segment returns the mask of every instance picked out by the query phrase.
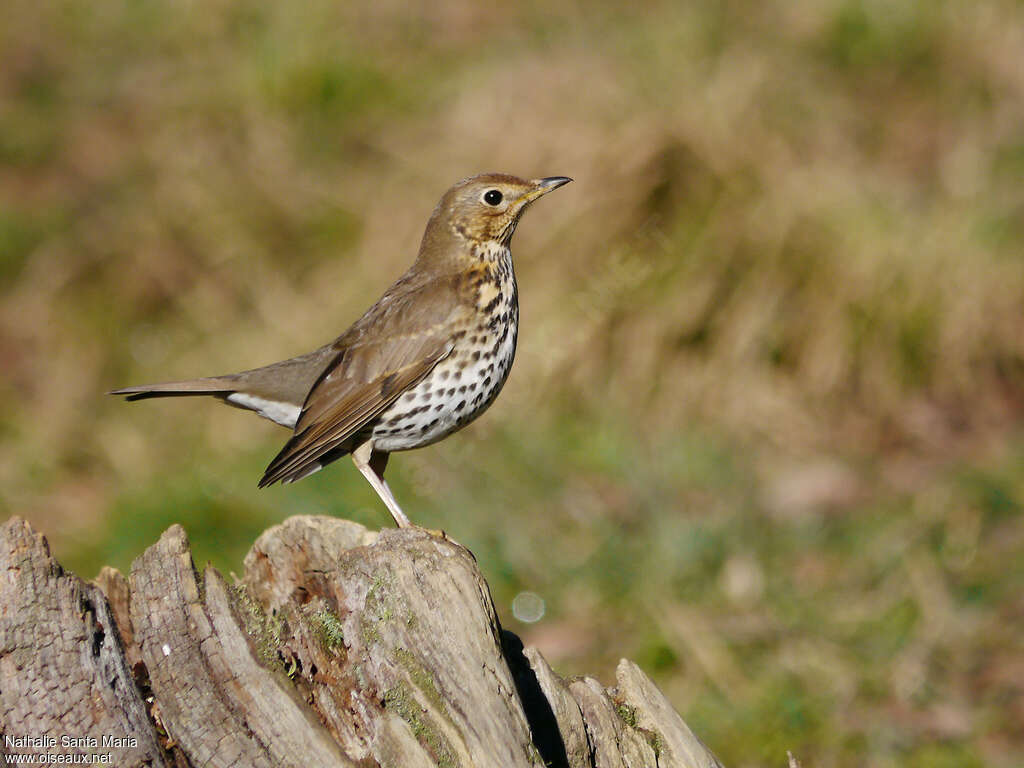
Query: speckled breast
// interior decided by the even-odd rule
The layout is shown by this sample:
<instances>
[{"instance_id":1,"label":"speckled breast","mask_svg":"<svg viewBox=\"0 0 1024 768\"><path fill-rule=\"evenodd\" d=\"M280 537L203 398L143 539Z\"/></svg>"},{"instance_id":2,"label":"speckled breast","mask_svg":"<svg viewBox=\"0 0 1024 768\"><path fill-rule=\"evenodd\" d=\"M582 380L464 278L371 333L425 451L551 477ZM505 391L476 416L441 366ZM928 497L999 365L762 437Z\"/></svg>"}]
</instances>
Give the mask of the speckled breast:
<instances>
[{"instance_id":1,"label":"speckled breast","mask_svg":"<svg viewBox=\"0 0 1024 768\"><path fill-rule=\"evenodd\" d=\"M504 255L492 268L492 279L482 283L477 292L479 319L477 324L457 333L451 353L437 364L424 379L386 410L373 427L372 435L375 449L388 452L418 448L438 441L472 421L491 405L507 379L515 354L518 326L518 309L517 290L511 260L506 248Z\"/></svg>"}]
</instances>

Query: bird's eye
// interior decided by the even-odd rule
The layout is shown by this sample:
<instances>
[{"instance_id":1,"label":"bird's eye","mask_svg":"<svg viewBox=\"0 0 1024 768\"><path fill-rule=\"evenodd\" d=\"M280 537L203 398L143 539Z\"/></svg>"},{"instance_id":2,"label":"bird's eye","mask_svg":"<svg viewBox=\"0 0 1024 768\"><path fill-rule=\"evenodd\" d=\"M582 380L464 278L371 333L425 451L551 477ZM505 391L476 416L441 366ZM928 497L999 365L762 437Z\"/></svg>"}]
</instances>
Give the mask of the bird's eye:
<instances>
[{"instance_id":1,"label":"bird's eye","mask_svg":"<svg viewBox=\"0 0 1024 768\"><path fill-rule=\"evenodd\" d=\"M492 206L497 206L503 201L503 195L498 189L490 189L483 196L484 202Z\"/></svg>"}]
</instances>

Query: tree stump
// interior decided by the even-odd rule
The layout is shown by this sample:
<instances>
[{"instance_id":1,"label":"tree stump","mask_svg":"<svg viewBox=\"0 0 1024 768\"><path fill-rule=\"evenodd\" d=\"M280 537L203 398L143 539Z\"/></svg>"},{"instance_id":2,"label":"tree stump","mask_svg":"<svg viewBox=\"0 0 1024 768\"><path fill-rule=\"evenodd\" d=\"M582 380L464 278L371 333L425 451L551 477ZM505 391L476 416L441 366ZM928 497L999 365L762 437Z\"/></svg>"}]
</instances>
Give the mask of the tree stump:
<instances>
[{"instance_id":1,"label":"tree stump","mask_svg":"<svg viewBox=\"0 0 1024 768\"><path fill-rule=\"evenodd\" d=\"M296 516L262 534L246 558L244 579L230 585L216 569L195 570L184 529L174 525L133 563L130 578L105 567L95 583L84 583L51 558L46 540L19 517L0 526L0 703L1 755L65 756L67 762L128 766L465 767L708 767L720 765L633 662L621 661L611 690L589 677L567 681L555 674L540 654L500 628L488 588L471 553L449 539L418 529L391 529L376 533L347 520Z\"/></svg>"}]
</instances>

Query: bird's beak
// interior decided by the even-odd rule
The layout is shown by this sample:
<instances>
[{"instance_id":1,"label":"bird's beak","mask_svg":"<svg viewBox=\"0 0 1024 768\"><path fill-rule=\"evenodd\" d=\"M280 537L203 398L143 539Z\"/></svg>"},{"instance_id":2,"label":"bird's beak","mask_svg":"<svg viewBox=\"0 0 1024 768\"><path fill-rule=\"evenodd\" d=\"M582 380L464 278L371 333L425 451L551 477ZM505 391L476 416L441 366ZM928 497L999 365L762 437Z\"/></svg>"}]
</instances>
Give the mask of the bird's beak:
<instances>
[{"instance_id":1,"label":"bird's beak","mask_svg":"<svg viewBox=\"0 0 1024 768\"><path fill-rule=\"evenodd\" d=\"M572 181L572 179L567 177L549 177L545 178L531 180L533 188L522 196L522 202L527 203L532 201Z\"/></svg>"}]
</instances>

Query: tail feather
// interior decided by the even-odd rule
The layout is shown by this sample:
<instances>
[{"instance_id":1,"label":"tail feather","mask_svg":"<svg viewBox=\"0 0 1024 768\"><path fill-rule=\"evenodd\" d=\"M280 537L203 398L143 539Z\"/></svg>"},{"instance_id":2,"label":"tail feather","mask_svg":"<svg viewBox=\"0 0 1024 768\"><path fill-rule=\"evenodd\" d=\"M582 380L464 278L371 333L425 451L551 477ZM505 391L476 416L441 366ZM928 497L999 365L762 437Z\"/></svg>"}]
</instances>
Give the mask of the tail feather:
<instances>
[{"instance_id":1,"label":"tail feather","mask_svg":"<svg viewBox=\"0 0 1024 768\"><path fill-rule=\"evenodd\" d=\"M229 379L224 377L210 377L199 379L160 383L123 388L107 392L112 395L123 395L130 401L158 397L191 396L217 396L224 398L236 391L237 385Z\"/></svg>"},{"instance_id":2,"label":"tail feather","mask_svg":"<svg viewBox=\"0 0 1024 768\"><path fill-rule=\"evenodd\" d=\"M151 398L194 396L213 396L229 405L245 410L251 411L280 425L293 429L301 413L301 402L290 401L286 398L266 397L253 393L235 376L221 376L182 381L161 383L124 388L111 391L107 394L126 396L127 401L133 401Z\"/></svg>"}]
</instances>

